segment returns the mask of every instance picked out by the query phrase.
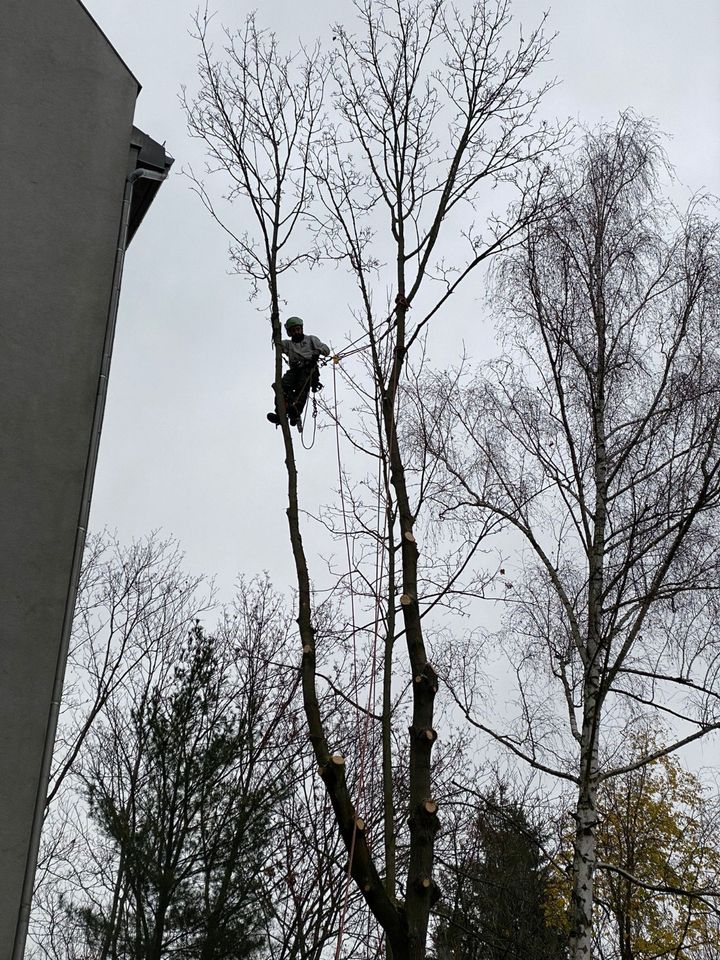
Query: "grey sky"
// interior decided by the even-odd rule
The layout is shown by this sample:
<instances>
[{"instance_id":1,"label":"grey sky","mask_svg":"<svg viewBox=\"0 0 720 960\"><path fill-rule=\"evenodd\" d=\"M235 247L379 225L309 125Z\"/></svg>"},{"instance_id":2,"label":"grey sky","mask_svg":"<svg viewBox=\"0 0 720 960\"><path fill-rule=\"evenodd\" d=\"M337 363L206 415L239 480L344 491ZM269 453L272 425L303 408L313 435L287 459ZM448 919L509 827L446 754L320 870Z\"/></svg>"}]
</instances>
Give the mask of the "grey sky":
<instances>
[{"instance_id":1,"label":"grey sky","mask_svg":"<svg viewBox=\"0 0 720 960\"><path fill-rule=\"evenodd\" d=\"M109 524L125 540L157 528L182 540L191 569L215 574L226 597L237 572L251 574L267 568L280 588L291 582L284 495L285 478L278 435L264 420L271 403L273 361L267 325L247 298L247 284L228 273L226 239L190 191L188 182L176 173L163 188L127 257L111 380L91 518L93 529ZM704 187L720 194L720 3L706 0L558 0L550 10L549 30L557 31L552 71L562 82L546 102L545 113L590 122L613 118L626 106L654 118L672 139L667 146L680 182L679 196ZM181 0L86 0L86 5L143 85L135 122L177 157L175 169L203 163L200 146L188 138L177 96L182 82L193 88L195 47L188 34L192 7ZM288 283L288 310L306 318L306 329L339 349L353 326L348 311L351 286L339 275L300 274ZM282 44L289 46L327 32L328 22L352 19L351 0L310 0L304 4L265 0L257 5L259 22L276 30ZM299 451L300 479L309 508L334 499L334 440L327 430L310 453ZM219 19L237 26L252 7L219 0ZM459 316L443 329L444 344L457 344L474 329ZM516 0L516 16L531 27L544 7L529 0ZM470 344L473 354L482 355L482 343Z\"/></svg>"}]
</instances>

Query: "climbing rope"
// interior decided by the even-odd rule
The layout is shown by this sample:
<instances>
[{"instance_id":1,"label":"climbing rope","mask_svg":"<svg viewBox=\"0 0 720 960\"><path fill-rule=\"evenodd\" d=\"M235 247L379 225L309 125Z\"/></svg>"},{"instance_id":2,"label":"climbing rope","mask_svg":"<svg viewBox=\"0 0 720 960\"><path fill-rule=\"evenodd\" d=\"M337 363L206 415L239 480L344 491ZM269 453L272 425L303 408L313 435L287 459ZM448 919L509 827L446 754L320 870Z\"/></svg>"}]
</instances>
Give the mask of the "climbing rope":
<instances>
[{"instance_id":1,"label":"climbing rope","mask_svg":"<svg viewBox=\"0 0 720 960\"><path fill-rule=\"evenodd\" d=\"M371 345L371 337L370 333L365 333L349 343L345 349L336 355L333 359L337 362L364 351ZM404 297L398 294L395 300L395 305L387 317L384 322L389 323L399 306L403 306L408 310L411 306L410 302ZM389 328L374 341L377 346L392 333L392 328ZM362 346L350 349L363 339L368 339L368 343Z\"/></svg>"},{"instance_id":2,"label":"climbing rope","mask_svg":"<svg viewBox=\"0 0 720 960\"><path fill-rule=\"evenodd\" d=\"M301 442L304 449L309 450L313 448L315 442L317 429L317 420L318 410L316 393L312 393L312 425L313 423L312 437L310 443L306 445L305 440L305 429L307 421L308 411L308 405L306 404L303 416L301 434Z\"/></svg>"},{"instance_id":3,"label":"climbing rope","mask_svg":"<svg viewBox=\"0 0 720 960\"><path fill-rule=\"evenodd\" d=\"M376 685L378 624L377 607L379 603L378 593L376 588L376 613L371 658L371 671L364 723L361 730L358 706L357 711L358 742L360 746L357 797L355 808L355 818L351 840L335 954L335 960L339 958L343 939L358 827L358 809L364 794L366 769L366 755L371 711L374 706ZM333 364L333 397L338 475L350 593L353 647L353 667L354 697L357 705L359 698L359 688L357 642L357 627L355 609L355 595L353 573L353 568L344 491L344 477L342 465L337 392L336 358ZM378 502L380 498L380 489L378 485ZM379 548L379 539L375 549Z\"/></svg>"},{"instance_id":4,"label":"climbing rope","mask_svg":"<svg viewBox=\"0 0 720 960\"><path fill-rule=\"evenodd\" d=\"M383 490L385 494L385 516L387 521L388 494L382 467L384 462L379 457L377 485L376 524L377 530L375 564L375 602L370 679L363 727L360 735L360 707L356 706L358 717L357 723L360 748L357 799L345 884L335 955L335 960L339 960L344 931L358 827L357 820L359 807L364 795L366 770L366 753L369 737L370 720L375 711L377 679L377 652L379 637L379 627L382 616L380 591L385 572L385 551L383 547L383 538L380 533ZM359 698L359 684L358 680L355 603L353 580L353 570L345 500L338 411L336 366L340 359L339 355L333 358L333 400L339 485L350 589L353 647L354 694L357 706ZM396 390L396 405L389 440L392 447L400 392ZM373 795L369 804L373 806ZM371 792L374 785L371 781Z\"/></svg>"}]
</instances>

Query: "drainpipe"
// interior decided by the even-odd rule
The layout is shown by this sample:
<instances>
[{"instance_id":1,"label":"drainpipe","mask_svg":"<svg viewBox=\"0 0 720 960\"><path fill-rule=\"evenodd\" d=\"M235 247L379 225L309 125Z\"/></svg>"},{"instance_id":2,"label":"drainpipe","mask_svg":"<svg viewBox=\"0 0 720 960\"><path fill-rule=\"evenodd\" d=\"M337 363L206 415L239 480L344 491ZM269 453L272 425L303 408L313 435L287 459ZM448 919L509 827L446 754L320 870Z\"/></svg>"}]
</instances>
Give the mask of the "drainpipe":
<instances>
[{"instance_id":1,"label":"drainpipe","mask_svg":"<svg viewBox=\"0 0 720 960\"><path fill-rule=\"evenodd\" d=\"M107 392L109 371L116 324L133 189L135 182L142 178L163 182L168 174L137 167L126 179L106 331L87 460L67 598L62 627L60 648L57 661L30 839L30 845L27 860L14 946L11 960L23 960L30 916L39 849L61 700L75 604L85 540Z\"/></svg>"}]
</instances>

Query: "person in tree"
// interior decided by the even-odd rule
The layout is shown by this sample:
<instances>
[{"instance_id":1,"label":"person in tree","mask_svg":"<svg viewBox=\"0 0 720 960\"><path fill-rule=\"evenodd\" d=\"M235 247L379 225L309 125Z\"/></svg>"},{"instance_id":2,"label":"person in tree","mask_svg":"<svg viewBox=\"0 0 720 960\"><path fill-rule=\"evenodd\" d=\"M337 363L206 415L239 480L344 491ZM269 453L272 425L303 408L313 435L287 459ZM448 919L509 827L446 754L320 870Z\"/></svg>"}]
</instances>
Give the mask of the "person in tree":
<instances>
[{"instance_id":1,"label":"person in tree","mask_svg":"<svg viewBox=\"0 0 720 960\"><path fill-rule=\"evenodd\" d=\"M281 349L289 364L289 368L282 378L281 383L289 422L293 426L298 426L310 390L316 391L321 388L319 377L318 360L320 356L329 356L330 348L316 337L312 335L305 335L303 331L303 319L293 316L286 321L285 327L290 339L281 340ZM267 420L276 425L280 422L276 403L276 410L267 414Z\"/></svg>"}]
</instances>

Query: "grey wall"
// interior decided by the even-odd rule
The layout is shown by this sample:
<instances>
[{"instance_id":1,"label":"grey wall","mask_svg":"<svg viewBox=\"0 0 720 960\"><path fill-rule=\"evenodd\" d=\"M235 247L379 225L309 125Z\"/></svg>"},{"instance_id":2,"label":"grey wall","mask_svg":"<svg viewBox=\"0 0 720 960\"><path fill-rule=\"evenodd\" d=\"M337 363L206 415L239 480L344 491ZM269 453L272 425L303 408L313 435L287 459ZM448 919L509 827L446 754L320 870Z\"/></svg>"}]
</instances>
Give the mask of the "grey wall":
<instances>
[{"instance_id":1,"label":"grey wall","mask_svg":"<svg viewBox=\"0 0 720 960\"><path fill-rule=\"evenodd\" d=\"M12 955L51 700L68 597L72 592L73 559L110 298L138 84L77 0L4 0L0 41L0 101L2 140L0 155L0 737L0 959Z\"/></svg>"}]
</instances>

